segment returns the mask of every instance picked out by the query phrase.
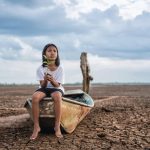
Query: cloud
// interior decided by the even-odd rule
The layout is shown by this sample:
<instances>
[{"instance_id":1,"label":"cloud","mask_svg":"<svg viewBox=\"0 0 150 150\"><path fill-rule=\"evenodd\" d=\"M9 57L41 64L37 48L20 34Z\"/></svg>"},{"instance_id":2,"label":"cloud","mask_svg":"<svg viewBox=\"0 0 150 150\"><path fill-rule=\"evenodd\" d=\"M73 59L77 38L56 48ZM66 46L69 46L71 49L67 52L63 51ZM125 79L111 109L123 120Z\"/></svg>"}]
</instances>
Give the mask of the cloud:
<instances>
[{"instance_id":1,"label":"cloud","mask_svg":"<svg viewBox=\"0 0 150 150\"><path fill-rule=\"evenodd\" d=\"M100 57L97 55L88 54L89 63L91 68L91 73L94 78L94 82L116 82L150 82L149 76L150 74L149 68L150 64L150 60L128 60L116 59Z\"/></svg>"},{"instance_id":2,"label":"cloud","mask_svg":"<svg viewBox=\"0 0 150 150\"><path fill-rule=\"evenodd\" d=\"M97 83L97 82L101 83L118 82L150 82L150 77L149 79L150 73L150 60L127 60L115 59L100 57L98 55L88 54L88 60L91 72L89 73L93 76L94 80L93 79L92 83ZM7 60L0 60L1 71L0 78L0 83L38 83L38 81L36 81L36 70L40 64L40 62L34 62L18 60L13 61ZM61 62L65 70L65 83L82 83L83 78L82 75L80 67L80 61L79 59L77 60L61 60Z\"/></svg>"},{"instance_id":3,"label":"cloud","mask_svg":"<svg viewBox=\"0 0 150 150\"><path fill-rule=\"evenodd\" d=\"M1 45L0 48L1 49L0 54L0 58L6 60L20 60L24 61L22 60L33 61L39 61L41 57L40 58L41 53L37 50L31 47L33 46L29 45L23 41L19 38L11 36L10 37L4 36L0 36L1 41L0 44Z\"/></svg>"},{"instance_id":4,"label":"cloud","mask_svg":"<svg viewBox=\"0 0 150 150\"><path fill-rule=\"evenodd\" d=\"M10 1L5 4L3 0L4 6L1 3L1 11L0 18L1 22L0 27L0 32L1 36L10 36L18 39L24 42L32 47L31 49L35 49L41 51L45 44L49 43L54 43L60 47L62 57L66 59L77 59L82 51L85 51L90 53L97 54L102 57L115 57L125 59L149 59L149 48L150 50L149 40L150 32L146 32L150 30L150 13L144 12L132 20L124 20L119 16L121 3L119 2L115 6L116 2L112 2L110 3L102 1L101 5L110 6L102 10L94 9L99 1L94 2L90 1L91 5L86 6L85 3L85 8L91 10L81 14L81 20L75 20L67 18L65 12L64 8L59 5L61 4L66 7L73 6L72 2L76 5L79 4L84 6L85 0L80 3L78 1L55 1L57 5L55 3L46 1L41 6L39 0L37 3L33 0L37 7L28 7L23 3L11 3ZM9 44L10 52L14 50L17 51L13 44ZM21 54L16 54L15 58ZM127 3L124 1L124 5ZM45 5L48 3L50 5ZM88 8L91 7L92 9Z\"/></svg>"},{"instance_id":5,"label":"cloud","mask_svg":"<svg viewBox=\"0 0 150 150\"><path fill-rule=\"evenodd\" d=\"M0 83L14 83L18 84L27 83L39 83L36 80L36 74L35 76L36 68L39 64L40 65L39 63L26 61L18 60L13 61L9 60L0 60L1 71L0 78Z\"/></svg>"},{"instance_id":6,"label":"cloud","mask_svg":"<svg viewBox=\"0 0 150 150\"><path fill-rule=\"evenodd\" d=\"M119 8L119 16L121 16L124 20L133 19L139 15L141 15L143 12L144 11L150 12L150 2L145 0L146 1L141 0L135 1L137 0L121 0L123 1L117 0L94 0L96 1L90 0L81 0L83 1L77 0L55 0L55 3L58 5L64 6L68 18L77 19L79 19L82 15L83 14L91 13L94 10L92 9L97 9L103 11L105 11L115 5L116 6Z\"/></svg>"},{"instance_id":7,"label":"cloud","mask_svg":"<svg viewBox=\"0 0 150 150\"><path fill-rule=\"evenodd\" d=\"M31 7L29 8L42 7L48 5L52 4L51 5L53 4L52 1L46 0L43 1L39 0L33 0L27 1L21 0L23 1L13 0L14 1L10 0L0 0L2 6L7 6L5 5L10 6L8 5L15 6L29 7L27 8Z\"/></svg>"},{"instance_id":8,"label":"cloud","mask_svg":"<svg viewBox=\"0 0 150 150\"><path fill-rule=\"evenodd\" d=\"M84 51L90 54L89 57L94 72L95 82L120 81L145 81L149 81L148 75L149 75L148 67L150 56L150 43L149 45L150 37L150 13L150 2L145 0L145 1L140 0L136 1L130 0L117 1L109 0L85 0L81 1L77 0L56 0L52 1L46 0L43 1L39 0L23 1L0 0L0 7L1 11L0 16L0 60L9 66L12 65L19 68L16 73L11 70L9 71L3 68L2 82L4 80L6 72L13 74L12 79L15 78L15 74L20 74L23 78L17 78L15 82L20 82L25 81L23 75L21 66L26 65L31 65L30 71L34 71L31 68L41 63L41 53L44 46L48 43L53 43L58 46L61 58L62 61L65 65L68 82L75 82L82 81L82 75L80 71L79 62L80 54ZM112 73L111 78L108 78L110 73ZM33 79L33 74L29 76ZM134 63L139 65L133 65ZM142 65L144 69L142 71ZM99 79L99 74L101 75Z\"/></svg>"},{"instance_id":9,"label":"cloud","mask_svg":"<svg viewBox=\"0 0 150 150\"><path fill-rule=\"evenodd\" d=\"M60 33L67 32L68 30L69 29L64 26L61 26L63 24L66 22L67 24L67 20L64 19L65 15L65 13L63 16L63 9L57 8L52 4L47 5L44 3L46 5L42 6L33 7L27 7L24 5L19 5L15 3L14 4L8 3L2 5L1 3L0 7L1 11L0 18L1 22L0 27L0 33L2 34L6 34L10 35L10 34L22 36L30 36L34 35L34 36L38 34L42 35L57 34L57 32ZM60 27L61 27L61 31L60 28Z\"/></svg>"}]
</instances>

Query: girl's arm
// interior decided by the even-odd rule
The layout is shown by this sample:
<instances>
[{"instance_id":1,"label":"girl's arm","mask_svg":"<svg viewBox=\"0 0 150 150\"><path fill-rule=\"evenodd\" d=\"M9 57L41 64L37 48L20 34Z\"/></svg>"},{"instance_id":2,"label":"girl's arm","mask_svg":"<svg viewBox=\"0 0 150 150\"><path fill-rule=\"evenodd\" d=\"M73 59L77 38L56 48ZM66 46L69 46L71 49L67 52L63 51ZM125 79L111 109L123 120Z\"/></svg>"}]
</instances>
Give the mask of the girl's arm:
<instances>
[{"instance_id":1,"label":"girl's arm","mask_svg":"<svg viewBox=\"0 0 150 150\"><path fill-rule=\"evenodd\" d=\"M45 75L44 78L44 80L40 80L40 84L42 88L45 88L47 85L47 81L48 83L47 79L47 75Z\"/></svg>"}]
</instances>

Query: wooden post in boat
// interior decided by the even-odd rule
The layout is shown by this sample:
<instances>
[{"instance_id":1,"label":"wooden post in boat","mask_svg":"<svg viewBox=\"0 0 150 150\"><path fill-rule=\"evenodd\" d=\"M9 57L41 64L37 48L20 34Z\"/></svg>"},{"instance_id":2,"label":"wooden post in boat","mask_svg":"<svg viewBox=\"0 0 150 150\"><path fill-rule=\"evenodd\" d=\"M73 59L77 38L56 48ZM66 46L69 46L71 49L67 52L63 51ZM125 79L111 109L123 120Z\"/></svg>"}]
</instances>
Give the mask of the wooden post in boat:
<instances>
[{"instance_id":1,"label":"wooden post in boat","mask_svg":"<svg viewBox=\"0 0 150 150\"><path fill-rule=\"evenodd\" d=\"M93 77L89 75L90 71L90 69L87 59L87 53L86 52L82 52L80 58L80 67L82 72L83 78L83 91L87 93L89 93L90 80L93 80Z\"/></svg>"}]
</instances>

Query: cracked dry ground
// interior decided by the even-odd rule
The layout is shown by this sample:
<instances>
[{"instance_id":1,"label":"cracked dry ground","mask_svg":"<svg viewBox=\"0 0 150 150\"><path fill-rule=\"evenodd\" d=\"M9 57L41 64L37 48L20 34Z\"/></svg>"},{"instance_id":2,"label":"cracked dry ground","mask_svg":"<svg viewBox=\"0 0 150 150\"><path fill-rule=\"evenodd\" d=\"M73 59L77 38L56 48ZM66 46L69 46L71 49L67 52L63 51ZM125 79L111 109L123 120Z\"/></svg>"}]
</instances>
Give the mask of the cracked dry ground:
<instances>
[{"instance_id":1,"label":"cracked dry ground","mask_svg":"<svg viewBox=\"0 0 150 150\"><path fill-rule=\"evenodd\" d=\"M72 134L64 134L64 140L60 141L56 139L53 133L48 131L41 133L36 141L28 141L31 134L33 125L26 110L22 107L27 97L29 97L33 91L33 88L28 89L25 87L21 89L20 87L13 92L9 88L7 91L7 98L4 92L0 94L0 135L0 150L22 150L20 149L29 150L35 150L39 149L44 150L50 149L55 150L59 149L70 150L68 149L75 150L93 150L101 149L104 150L150 150L150 96L145 94L145 90L141 90L146 87L131 87L127 88L123 86L121 87L108 86L102 87L102 86L92 89L90 94L94 97L95 101L95 107L91 111L85 118L78 126ZM119 93L114 93L115 88L119 88ZM146 89L148 93L150 91L150 87ZM66 89L70 89L70 87L66 87Z\"/></svg>"}]
</instances>

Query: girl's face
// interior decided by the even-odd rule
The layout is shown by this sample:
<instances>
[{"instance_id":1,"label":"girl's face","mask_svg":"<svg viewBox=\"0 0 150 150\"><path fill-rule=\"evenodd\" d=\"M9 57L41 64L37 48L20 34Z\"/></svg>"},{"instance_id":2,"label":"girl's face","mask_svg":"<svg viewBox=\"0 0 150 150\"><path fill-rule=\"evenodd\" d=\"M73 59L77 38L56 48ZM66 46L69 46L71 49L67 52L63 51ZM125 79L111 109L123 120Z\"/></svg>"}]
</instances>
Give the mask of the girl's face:
<instances>
[{"instance_id":1,"label":"girl's face","mask_svg":"<svg viewBox=\"0 0 150 150\"><path fill-rule=\"evenodd\" d=\"M56 60L57 56L57 49L53 46L49 46L46 51L45 53L46 57L50 60Z\"/></svg>"}]
</instances>

